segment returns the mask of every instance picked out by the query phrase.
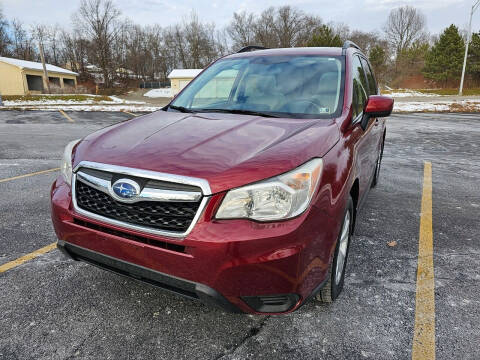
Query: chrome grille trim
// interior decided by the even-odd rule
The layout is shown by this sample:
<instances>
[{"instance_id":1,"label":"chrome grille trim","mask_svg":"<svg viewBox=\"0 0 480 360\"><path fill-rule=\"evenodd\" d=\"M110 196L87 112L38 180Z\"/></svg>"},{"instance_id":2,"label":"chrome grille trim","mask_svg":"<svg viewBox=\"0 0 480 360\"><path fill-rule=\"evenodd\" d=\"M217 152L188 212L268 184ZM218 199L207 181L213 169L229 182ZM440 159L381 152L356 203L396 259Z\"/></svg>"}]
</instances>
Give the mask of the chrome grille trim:
<instances>
[{"instance_id":1,"label":"chrome grille trim","mask_svg":"<svg viewBox=\"0 0 480 360\"><path fill-rule=\"evenodd\" d=\"M201 188L204 196L212 195L208 180L179 175L175 175L147 170L138 169L119 166L86 161L82 161L76 165L73 171L75 173L82 167L120 174L168 182L196 186Z\"/></svg>"},{"instance_id":2,"label":"chrome grille trim","mask_svg":"<svg viewBox=\"0 0 480 360\"><path fill-rule=\"evenodd\" d=\"M207 180L202 179L143 170L85 161L81 161L75 168L72 177L72 200L73 206L76 212L89 218L124 228L139 231L145 233L166 236L180 239L185 237L192 231L210 198L204 195L211 195L210 187ZM159 230L146 227L123 222L86 211L78 206L75 192L77 180L81 181L88 185L113 197L110 188L110 181L92 176L77 171L82 168L89 168L108 172L112 173L163 181L180 184L196 186L202 189L202 193L185 191L164 190L148 188L143 197L137 201L161 201L165 202L172 201L188 201L197 202L201 199L198 209L188 229L184 232L178 232L163 230Z\"/></svg>"},{"instance_id":3,"label":"chrome grille trim","mask_svg":"<svg viewBox=\"0 0 480 360\"><path fill-rule=\"evenodd\" d=\"M103 179L84 173L79 170L76 175L79 180L96 189L107 194L116 200L126 203L132 203L144 201L175 202L197 202L202 198L202 193L198 192L180 191L167 190L144 187L139 195L131 199L121 199L112 191L111 182L107 180Z\"/></svg>"}]
</instances>

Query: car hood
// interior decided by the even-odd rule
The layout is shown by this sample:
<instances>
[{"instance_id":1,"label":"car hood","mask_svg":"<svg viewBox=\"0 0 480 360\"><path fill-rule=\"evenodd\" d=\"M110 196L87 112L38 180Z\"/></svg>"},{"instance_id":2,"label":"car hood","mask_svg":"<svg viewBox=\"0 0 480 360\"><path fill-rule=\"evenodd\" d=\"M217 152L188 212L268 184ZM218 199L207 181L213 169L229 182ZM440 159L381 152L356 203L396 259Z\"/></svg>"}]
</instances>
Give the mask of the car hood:
<instances>
[{"instance_id":1,"label":"car hood","mask_svg":"<svg viewBox=\"0 0 480 360\"><path fill-rule=\"evenodd\" d=\"M84 138L76 148L74 156L74 167L81 161L89 161L205 179L209 182L212 193L218 192L274 176L290 170L315 157L322 157L339 139L339 129L332 119L304 119L268 118L256 116L219 113L199 113L195 114L159 111L100 130Z\"/></svg>"}]
</instances>

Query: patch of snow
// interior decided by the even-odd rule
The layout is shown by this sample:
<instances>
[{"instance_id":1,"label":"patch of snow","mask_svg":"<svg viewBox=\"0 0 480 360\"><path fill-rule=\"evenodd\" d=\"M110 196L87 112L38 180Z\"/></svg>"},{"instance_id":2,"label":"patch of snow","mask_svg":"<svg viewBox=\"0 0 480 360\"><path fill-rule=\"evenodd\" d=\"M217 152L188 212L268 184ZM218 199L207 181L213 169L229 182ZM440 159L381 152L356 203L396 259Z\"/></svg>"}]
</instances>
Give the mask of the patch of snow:
<instances>
[{"instance_id":1,"label":"patch of snow","mask_svg":"<svg viewBox=\"0 0 480 360\"><path fill-rule=\"evenodd\" d=\"M137 101L127 100L121 99L115 96L109 96L112 100L113 102L113 103L132 104L145 104L145 102L141 101ZM106 101L101 101L97 103L107 104L111 104L112 102Z\"/></svg>"},{"instance_id":2,"label":"patch of snow","mask_svg":"<svg viewBox=\"0 0 480 360\"><path fill-rule=\"evenodd\" d=\"M466 107L471 109L475 109L480 111L480 101L464 100L459 101L443 101L421 102L396 102L394 105L394 112L442 112L451 111L451 105L457 105L461 107Z\"/></svg>"},{"instance_id":3,"label":"patch of snow","mask_svg":"<svg viewBox=\"0 0 480 360\"><path fill-rule=\"evenodd\" d=\"M441 96L433 93L424 93L412 90L401 90L401 89L397 91L393 90L392 92L384 95L389 96L394 98L409 97L424 97Z\"/></svg>"},{"instance_id":4,"label":"patch of snow","mask_svg":"<svg viewBox=\"0 0 480 360\"><path fill-rule=\"evenodd\" d=\"M119 98L115 96L110 96L111 100L107 100L95 101L95 95L87 95L92 98L90 99L79 101L71 99L67 100L50 100L44 99L23 101L19 100L14 100L4 101L4 106L7 107L32 106L36 106L41 107L51 105L103 105L128 104L137 104L142 105L146 103L141 101L136 101L124 100Z\"/></svg>"},{"instance_id":5,"label":"patch of snow","mask_svg":"<svg viewBox=\"0 0 480 360\"><path fill-rule=\"evenodd\" d=\"M154 89L150 90L143 95L143 96L151 98L155 98L164 97L168 98L172 97L172 92L171 88L157 88L159 89Z\"/></svg>"},{"instance_id":6,"label":"patch of snow","mask_svg":"<svg viewBox=\"0 0 480 360\"><path fill-rule=\"evenodd\" d=\"M167 77L170 78L193 78L197 76L204 69L173 69Z\"/></svg>"},{"instance_id":7,"label":"patch of snow","mask_svg":"<svg viewBox=\"0 0 480 360\"><path fill-rule=\"evenodd\" d=\"M42 63L23 60L11 58L4 57L0 57L0 62L4 62L22 68L37 70L43 71L43 67ZM60 73L72 75L79 75L72 71L56 66L50 64L46 64L46 68L48 72Z\"/></svg>"},{"instance_id":8,"label":"patch of snow","mask_svg":"<svg viewBox=\"0 0 480 360\"><path fill-rule=\"evenodd\" d=\"M116 112L120 112L125 111L134 113L135 112L151 112L159 110L163 107L160 106L136 105L121 104L116 105L77 105L55 106L51 105L39 106L13 106L13 108L23 110L57 111L61 109L61 110L68 111L99 111Z\"/></svg>"}]
</instances>

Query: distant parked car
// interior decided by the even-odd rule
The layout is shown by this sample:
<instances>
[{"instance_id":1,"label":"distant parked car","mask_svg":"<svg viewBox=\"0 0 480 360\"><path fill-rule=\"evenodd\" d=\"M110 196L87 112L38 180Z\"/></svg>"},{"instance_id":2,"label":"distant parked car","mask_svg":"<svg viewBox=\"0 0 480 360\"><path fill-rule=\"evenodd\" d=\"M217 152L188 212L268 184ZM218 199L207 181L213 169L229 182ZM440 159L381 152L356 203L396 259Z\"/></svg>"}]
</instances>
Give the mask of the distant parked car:
<instances>
[{"instance_id":1,"label":"distant parked car","mask_svg":"<svg viewBox=\"0 0 480 360\"><path fill-rule=\"evenodd\" d=\"M347 41L342 48L246 49L218 60L202 72L167 106L159 111L100 130L65 147L61 176L53 183L51 195L53 223L59 240L58 247L75 260L82 260L114 272L141 280L187 297L217 304L229 310L251 313L282 313L295 310L312 296L326 303L335 300L343 289L348 251L358 212L370 188L378 183L386 130L384 118L392 112L393 100L379 95L376 81L367 59L356 45Z\"/></svg>"}]
</instances>

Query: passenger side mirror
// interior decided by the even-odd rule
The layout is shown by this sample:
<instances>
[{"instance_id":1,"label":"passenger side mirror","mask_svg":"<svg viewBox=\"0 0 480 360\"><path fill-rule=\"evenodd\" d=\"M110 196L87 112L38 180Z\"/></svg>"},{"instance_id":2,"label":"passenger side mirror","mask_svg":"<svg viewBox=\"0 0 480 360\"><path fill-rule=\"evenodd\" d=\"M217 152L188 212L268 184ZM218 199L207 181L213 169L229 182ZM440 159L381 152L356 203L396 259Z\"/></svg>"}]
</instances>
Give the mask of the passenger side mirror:
<instances>
[{"instance_id":1,"label":"passenger side mirror","mask_svg":"<svg viewBox=\"0 0 480 360\"><path fill-rule=\"evenodd\" d=\"M386 117L390 115L393 109L394 101L391 97L384 96L378 95L371 95L368 99L361 122L361 126L364 131L368 126L369 121L371 118Z\"/></svg>"},{"instance_id":2,"label":"passenger side mirror","mask_svg":"<svg viewBox=\"0 0 480 360\"><path fill-rule=\"evenodd\" d=\"M364 114L370 117L386 117L390 115L393 109L394 101L391 97L384 96L378 95L371 95L368 99L365 109Z\"/></svg>"}]
</instances>

